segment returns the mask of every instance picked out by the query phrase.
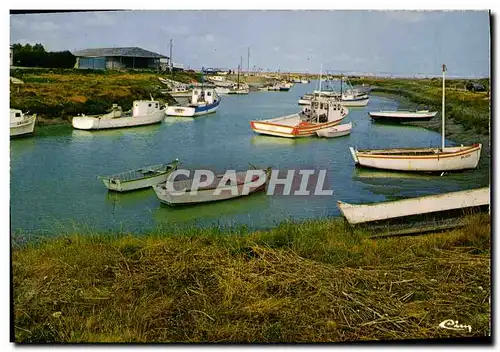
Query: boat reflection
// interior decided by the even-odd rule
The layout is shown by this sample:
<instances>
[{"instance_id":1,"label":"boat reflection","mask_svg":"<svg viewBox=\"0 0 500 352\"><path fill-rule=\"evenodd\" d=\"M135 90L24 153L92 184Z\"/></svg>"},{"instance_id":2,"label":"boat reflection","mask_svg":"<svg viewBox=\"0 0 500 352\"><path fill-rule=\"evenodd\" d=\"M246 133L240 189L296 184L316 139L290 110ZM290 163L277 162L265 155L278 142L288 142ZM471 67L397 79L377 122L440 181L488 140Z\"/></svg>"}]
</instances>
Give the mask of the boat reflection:
<instances>
[{"instance_id":1,"label":"boat reflection","mask_svg":"<svg viewBox=\"0 0 500 352\"><path fill-rule=\"evenodd\" d=\"M84 130L73 129L72 133L73 137L82 138L94 138L103 136L108 137L117 137L131 135L151 135L156 133L162 128L161 124L155 124L153 125L124 128L111 129L99 130L88 131Z\"/></svg>"},{"instance_id":2,"label":"boat reflection","mask_svg":"<svg viewBox=\"0 0 500 352\"><path fill-rule=\"evenodd\" d=\"M214 222L221 217L230 214L246 214L256 209L266 209L269 205L269 199L265 192L257 192L248 196L223 201L206 203L202 203L194 205L171 207L167 205L161 204L153 211L153 217L157 225L180 224L192 224L198 221L209 222Z\"/></svg>"}]
</instances>

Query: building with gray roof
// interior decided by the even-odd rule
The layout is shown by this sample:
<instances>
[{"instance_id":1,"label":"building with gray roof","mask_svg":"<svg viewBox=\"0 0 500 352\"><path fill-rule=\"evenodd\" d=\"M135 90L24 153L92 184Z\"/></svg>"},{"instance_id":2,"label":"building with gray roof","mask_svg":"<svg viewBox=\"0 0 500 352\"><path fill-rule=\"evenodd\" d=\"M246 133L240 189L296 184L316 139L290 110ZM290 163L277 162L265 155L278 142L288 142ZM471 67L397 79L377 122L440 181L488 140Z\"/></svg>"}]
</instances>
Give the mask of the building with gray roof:
<instances>
[{"instance_id":1,"label":"building with gray roof","mask_svg":"<svg viewBox=\"0 0 500 352\"><path fill-rule=\"evenodd\" d=\"M72 53L77 57L76 68L87 69L160 69L160 59L169 59L168 57L160 54L137 47L123 47L121 48L101 48L87 49L74 52Z\"/></svg>"}]
</instances>

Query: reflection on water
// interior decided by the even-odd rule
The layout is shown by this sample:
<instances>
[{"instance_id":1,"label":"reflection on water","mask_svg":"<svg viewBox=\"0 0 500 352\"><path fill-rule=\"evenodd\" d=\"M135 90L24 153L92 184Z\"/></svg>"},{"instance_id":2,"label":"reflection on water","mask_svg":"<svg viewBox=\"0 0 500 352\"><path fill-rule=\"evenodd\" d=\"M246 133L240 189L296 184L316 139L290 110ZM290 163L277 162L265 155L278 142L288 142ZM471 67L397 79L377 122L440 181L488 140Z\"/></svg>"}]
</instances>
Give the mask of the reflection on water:
<instances>
[{"instance_id":1,"label":"reflection on water","mask_svg":"<svg viewBox=\"0 0 500 352\"><path fill-rule=\"evenodd\" d=\"M73 129L72 134L74 137L81 138L112 137L117 137L131 135L152 135L158 132L161 128L161 124L152 124L152 125L132 127L126 128L108 129L98 130L83 130Z\"/></svg>"},{"instance_id":2,"label":"reflection on water","mask_svg":"<svg viewBox=\"0 0 500 352\"><path fill-rule=\"evenodd\" d=\"M174 207L162 204L153 211L153 217L157 225L162 226L175 223L176 225L183 224L189 226L200 221L210 224L216 223L219 219L232 214L241 214L250 213L254 210L263 210L269 207L269 198L265 192L257 192L247 196L223 201L195 204L197 205L176 206Z\"/></svg>"}]
</instances>

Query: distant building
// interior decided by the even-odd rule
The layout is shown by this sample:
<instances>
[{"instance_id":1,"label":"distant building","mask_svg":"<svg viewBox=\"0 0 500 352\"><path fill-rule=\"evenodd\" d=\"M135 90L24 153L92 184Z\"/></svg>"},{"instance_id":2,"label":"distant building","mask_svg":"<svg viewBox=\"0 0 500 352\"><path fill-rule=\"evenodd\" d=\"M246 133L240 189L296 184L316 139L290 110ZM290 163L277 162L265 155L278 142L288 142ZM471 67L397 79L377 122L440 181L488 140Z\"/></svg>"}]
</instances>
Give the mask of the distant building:
<instances>
[{"instance_id":1,"label":"distant building","mask_svg":"<svg viewBox=\"0 0 500 352\"><path fill-rule=\"evenodd\" d=\"M160 59L160 69L163 71L169 71L170 69L170 61L167 57L166 59ZM184 66L181 64L177 64L179 63L172 62L172 67L174 72L177 71L184 71Z\"/></svg>"},{"instance_id":2,"label":"distant building","mask_svg":"<svg viewBox=\"0 0 500 352\"><path fill-rule=\"evenodd\" d=\"M86 49L72 53L77 57L75 68L86 69L160 69L160 59L169 59L169 57L137 47L126 47L122 48L104 48Z\"/></svg>"}]
</instances>

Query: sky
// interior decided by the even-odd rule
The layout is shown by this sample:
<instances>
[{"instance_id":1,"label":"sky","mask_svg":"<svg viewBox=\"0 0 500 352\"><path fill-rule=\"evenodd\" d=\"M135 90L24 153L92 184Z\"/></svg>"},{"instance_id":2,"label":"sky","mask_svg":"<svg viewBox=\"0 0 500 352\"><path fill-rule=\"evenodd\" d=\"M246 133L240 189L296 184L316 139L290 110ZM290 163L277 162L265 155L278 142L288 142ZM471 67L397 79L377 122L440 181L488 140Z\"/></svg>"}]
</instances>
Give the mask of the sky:
<instances>
[{"instance_id":1,"label":"sky","mask_svg":"<svg viewBox=\"0 0 500 352\"><path fill-rule=\"evenodd\" d=\"M144 10L140 11L127 11L10 15L10 43L41 43L49 51L69 50L74 51L88 48L136 46L169 56L169 40L173 39L173 61L188 67L236 68L243 57L243 71L248 68L247 53L250 46L250 68L287 72L319 72L322 66L323 71L352 73L406 75L420 74L429 75L440 75L442 63L447 64L449 76L466 77L489 76L490 66L490 40L489 13L485 11L343 11L337 10L303 11L299 10L281 11L215 11Z\"/></svg>"}]
</instances>

